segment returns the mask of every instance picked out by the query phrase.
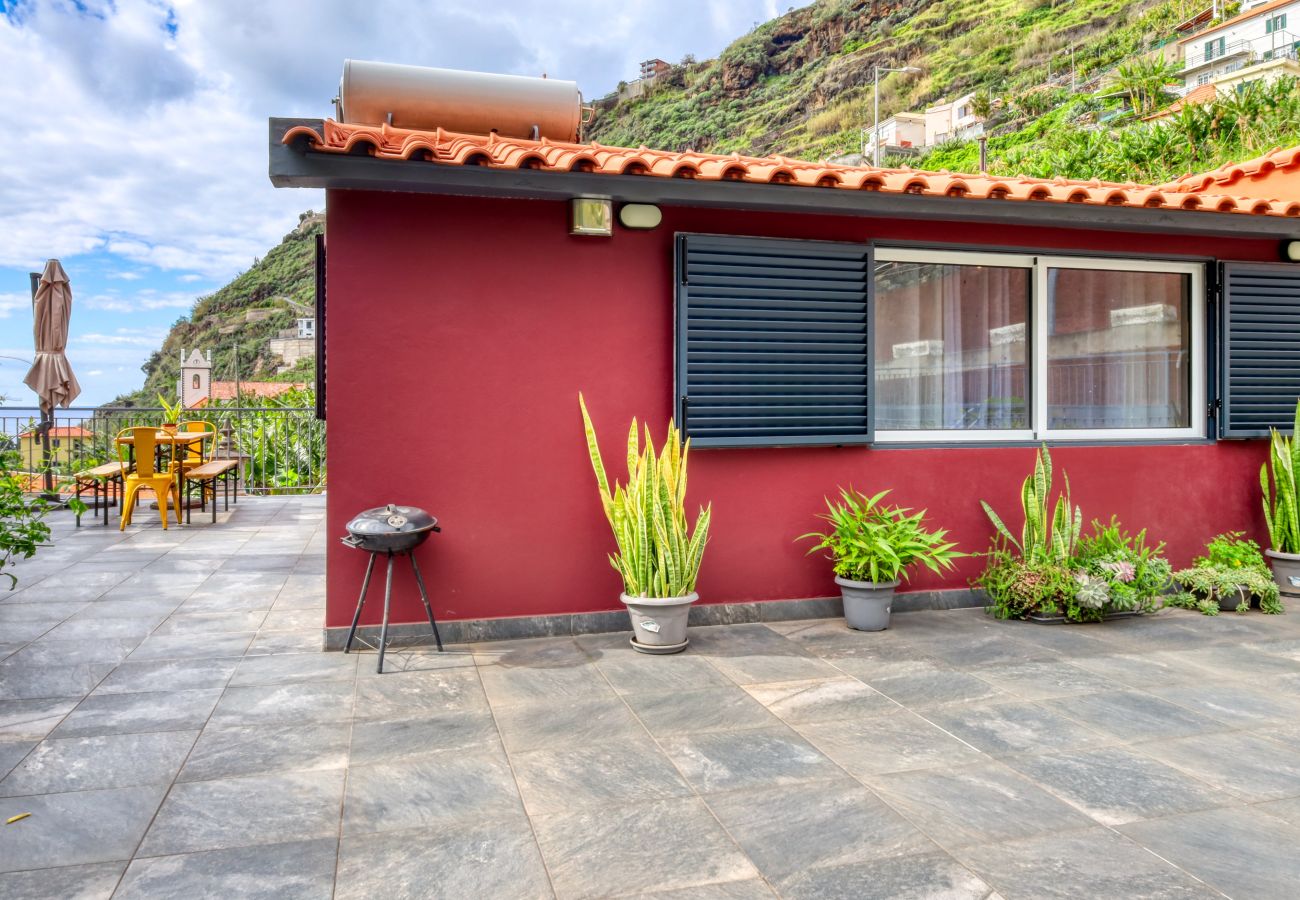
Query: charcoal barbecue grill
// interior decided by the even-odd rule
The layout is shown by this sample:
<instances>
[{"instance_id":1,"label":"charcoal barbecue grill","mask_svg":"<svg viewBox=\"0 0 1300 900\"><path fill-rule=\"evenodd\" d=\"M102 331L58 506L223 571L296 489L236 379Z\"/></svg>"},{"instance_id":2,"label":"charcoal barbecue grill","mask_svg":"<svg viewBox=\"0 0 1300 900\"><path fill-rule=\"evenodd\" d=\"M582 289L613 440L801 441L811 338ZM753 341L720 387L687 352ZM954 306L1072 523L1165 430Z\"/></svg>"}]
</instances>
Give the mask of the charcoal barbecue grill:
<instances>
[{"instance_id":1,"label":"charcoal barbecue grill","mask_svg":"<svg viewBox=\"0 0 1300 900\"><path fill-rule=\"evenodd\" d=\"M443 647L421 572L412 551L423 543L433 533L441 530L435 517L417 507L390 504L359 513L345 526L349 534L340 540L347 546L370 553L358 603L344 649L348 653L354 640L365 644L356 634L377 556L386 555L387 566L382 624L377 647L378 661L377 672L382 675L389 620L394 556L404 554L410 560L423 603L439 652Z\"/></svg>"}]
</instances>

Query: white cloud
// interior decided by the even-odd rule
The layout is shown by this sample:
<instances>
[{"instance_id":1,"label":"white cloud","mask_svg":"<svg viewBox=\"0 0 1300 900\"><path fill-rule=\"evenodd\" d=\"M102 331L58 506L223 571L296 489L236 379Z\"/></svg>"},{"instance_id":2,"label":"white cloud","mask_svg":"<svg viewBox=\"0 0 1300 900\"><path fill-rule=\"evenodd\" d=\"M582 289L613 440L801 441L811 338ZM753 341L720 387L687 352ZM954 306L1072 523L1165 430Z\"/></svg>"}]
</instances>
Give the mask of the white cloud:
<instances>
[{"instance_id":1,"label":"white cloud","mask_svg":"<svg viewBox=\"0 0 1300 900\"><path fill-rule=\"evenodd\" d=\"M140 271L118 271L109 273L107 277L111 279L132 281L141 280L144 276Z\"/></svg>"},{"instance_id":2,"label":"white cloud","mask_svg":"<svg viewBox=\"0 0 1300 900\"><path fill-rule=\"evenodd\" d=\"M32 301L30 295L13 293L0 293L0 319L9 318L14 310L22 309L26 310L30 308Z\"/></svg>"},{"instance_id":3,"label":"white cloud","mask_svg":"<svg viewBox=\"0 0 1300 900\"><path fill-rule=\"evenodd\" d=\"M161 292L146 287L127 296L115 291L105 292L78 299L86 308L121 313L166 309L178 309L189 310L197 299L193 293L181 291Z\"/></svg>"}]
</instances>

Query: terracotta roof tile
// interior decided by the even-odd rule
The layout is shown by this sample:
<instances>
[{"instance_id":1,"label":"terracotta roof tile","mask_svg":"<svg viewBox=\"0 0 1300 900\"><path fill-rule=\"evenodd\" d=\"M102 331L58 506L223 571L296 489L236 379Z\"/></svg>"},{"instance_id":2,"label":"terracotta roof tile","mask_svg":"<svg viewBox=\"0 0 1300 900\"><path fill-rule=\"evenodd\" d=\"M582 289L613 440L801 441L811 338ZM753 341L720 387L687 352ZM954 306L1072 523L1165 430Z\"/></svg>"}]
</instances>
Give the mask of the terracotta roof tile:
<instances>
[{"instance_id":1,"label":"terracotta roof tile","mask_svg":"<svg viewBox=\"0 0 1300 900\"><path fill-rule=\"evenodd\" d=\"M1300 205L1285 202L1245 203L1234 197L1176 189L1171 197L1167 188L1062 179L1007 178L982 175L818 163L785 158L679 152L558 142L544 138L536 141L444 131L415 131L390 127L339 123L327 118L319 131L304 125L289 129L282 138L285 144L303 143L312 151L337 154L365 154L384 159L424 161L446 165L473 165L501 169L529 168L560 172L581 171L602 174L725 180L822 188L920 194L933 197L957 196L972 199L992 199L1192 209L1249 214L1300 217Z\"/></svg>"},{"instance_id":2,"label":"terracotta roof tile","mask_svg":"<svg viewBox=\"0 0 1300 900\"><path fill-rule=\"evenodd\" d=\"M1164 190L1184 193L1223 189L1223 193L1232 194L1231 187L1241 179L1264 176L1274 173L1300 169L1300 146L1284 149L1278 148L1254 159L1239 163L1229 163L1209 172L1189 174L1160 187Z\"/></svg>"},{"instance_id":3,"label":"terracotta roof tile","mask_svg":"<svg viewBox=\"0 0 1300 900\"><path fill-rule=\"evenodd\" d=\"M267 382L245 381L238 382L212 381L211 386L211 399L222 401L237 399L240 395L257 398L270 398L278 396L292 389L304 389L307 384L294 382ZM208 398L204 397L192 404L190 408L201 408L207 405Z\"/></svg>"},{"instance_id":4,"label":"terracotta roof tile","mask_svg":"<svg viewBox=\"0 0 1300 900\"><path fill-rule=\"evenodd\" d=\"M69 438L88 438L93 437L93 433L79 426L52 426L49 431L50 439ZM22 438L35 437L39 435L39 431L25 431L18 436Z\"/></svg>"}]
</instances>

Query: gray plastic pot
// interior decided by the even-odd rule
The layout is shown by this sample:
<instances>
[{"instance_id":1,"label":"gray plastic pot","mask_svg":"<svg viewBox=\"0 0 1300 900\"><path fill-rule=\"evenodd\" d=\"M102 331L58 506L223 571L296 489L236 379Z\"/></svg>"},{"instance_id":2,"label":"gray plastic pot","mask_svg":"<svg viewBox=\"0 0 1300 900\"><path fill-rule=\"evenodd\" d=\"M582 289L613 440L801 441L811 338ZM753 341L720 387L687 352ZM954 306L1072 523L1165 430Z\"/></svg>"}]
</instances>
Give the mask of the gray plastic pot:
<instances>
[{"instance_id":1,"label":"gray plastic pot","mask_svg":"<svg viewBox=\"0 0 1300 900\"><path fill-rule=\"evenodd\" d=\"M841 587L846 623L853 629L867 631L878 631L887 629L889 625L891 606L899 581L881 583L853 581L836 576L834 581Z\"/></svg>"},{"instance_id":2,"label":"gray plastic pot","mask_svg":"<svg viewBox=\"0 0 1300 900\"><path fill-rule=\"evenodd\" d=\"M1267 549L1264 554L1269 558L1274 578L1282 595L1294 598L1300 598L1300 554L1293 554Z\"/></svg>"},{"instance_id":3,"label":"gray plastic pot","mask_svg":"<svg viewBox=\"0 0 1300 900\"><path fill-rule=\"evenodd\" d=\"M685 649L688 642L687 629L690 605L698 599L698 594L693 592L683 597L667 598L653 598L631 597L621 593L621 599L627 607L633 630L632 646L642 652L657 654L675 653Z\"/></svg>"}]
</instances>

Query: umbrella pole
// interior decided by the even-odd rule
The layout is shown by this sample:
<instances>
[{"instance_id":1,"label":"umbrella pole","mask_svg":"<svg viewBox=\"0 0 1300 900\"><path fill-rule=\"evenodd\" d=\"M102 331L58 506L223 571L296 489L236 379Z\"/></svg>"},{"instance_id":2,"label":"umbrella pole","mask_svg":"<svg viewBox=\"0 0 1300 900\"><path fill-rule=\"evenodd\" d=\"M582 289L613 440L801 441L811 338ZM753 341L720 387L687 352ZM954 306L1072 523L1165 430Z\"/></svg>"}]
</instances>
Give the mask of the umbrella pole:
<instances>
[{"instance_id":1,"label":"umbrella pole","mask_svg":"<svg viewBox=\"0 0 1300 900\"><path fill-rule=\"evenodd\" d=\"M42 443L44 479L45 490L41 497L47 501L60 501L60 496L55 492L51 464L50 430L53 424L53 415L41 406L41 420L40 429L42 437Z\"/></svg>"}]
</instances>

